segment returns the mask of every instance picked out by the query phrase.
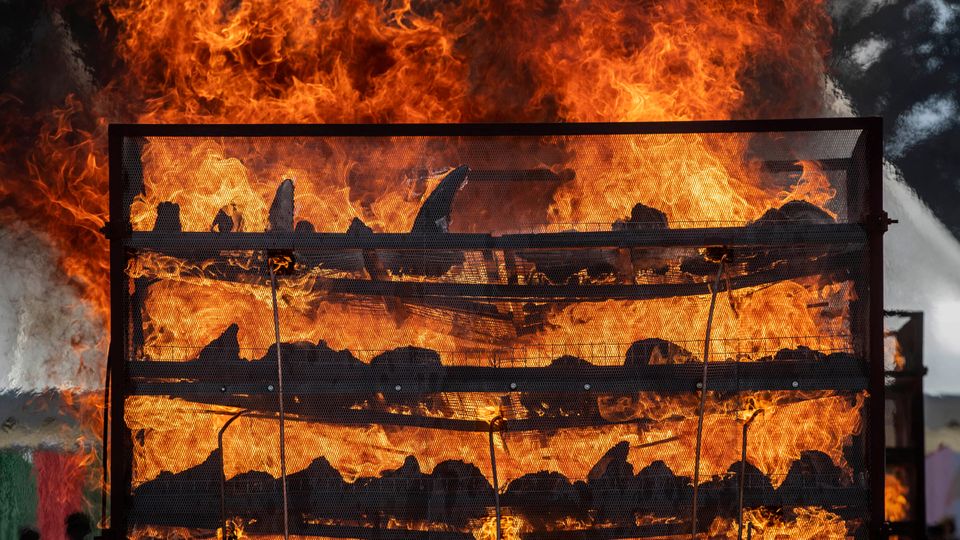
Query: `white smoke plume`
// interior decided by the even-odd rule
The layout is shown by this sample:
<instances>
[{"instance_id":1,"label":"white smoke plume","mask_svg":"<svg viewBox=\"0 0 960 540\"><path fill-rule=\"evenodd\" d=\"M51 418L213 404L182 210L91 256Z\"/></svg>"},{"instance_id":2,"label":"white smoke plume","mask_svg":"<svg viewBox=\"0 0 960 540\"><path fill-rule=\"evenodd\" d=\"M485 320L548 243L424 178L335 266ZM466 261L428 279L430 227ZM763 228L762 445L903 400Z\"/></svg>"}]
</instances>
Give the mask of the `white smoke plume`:
<instances>
[{"instance_id":1,"label":"white smoke plume","mask_svg":"<svg viewBox=\"0 0 960 540\"><path fill-rule=\"evenodd\" d=\"M900 221L890 227L884 238L884 292L886 309L924 311L924 360L930 371L924 382L927 394L960 393L960 271L960 243L905 182L899 171L893 164L885 162L883 178L884 207L891 218ZM834 82L828 80L825 114L837 116L853 116L855 112L850 102Z\"/></svg>"},{"instance_id":2,"label":"white smoke plume","mask_svg":"<svg viewBox=\"0 0 960 540\"><path fill-rule=\"evenodd\" d=\"M11 225L0 229L0 338L0 391L37 392L50 388L90 390L102 387L101 375L106 356L106 339L103 322L68 282L57 265L57 255L43 238L21 226Z\"/></svg>"},{"instance_id":3,"label":"white smoke plume","mask_svg":"<svg viewBox=\"0 0 960 540\"><path fill-rule=\"evenodd\" d=\"M887 165L884 171L884 188L885 208L892 218L898 219L899 223L892 225L885 237L885 304L888 309L920 310L924 312L924 360L930 371L924 382L927 394L960 393L960 296L960 243L906 184L893 166Z\"/></svg>"}]
</instances>

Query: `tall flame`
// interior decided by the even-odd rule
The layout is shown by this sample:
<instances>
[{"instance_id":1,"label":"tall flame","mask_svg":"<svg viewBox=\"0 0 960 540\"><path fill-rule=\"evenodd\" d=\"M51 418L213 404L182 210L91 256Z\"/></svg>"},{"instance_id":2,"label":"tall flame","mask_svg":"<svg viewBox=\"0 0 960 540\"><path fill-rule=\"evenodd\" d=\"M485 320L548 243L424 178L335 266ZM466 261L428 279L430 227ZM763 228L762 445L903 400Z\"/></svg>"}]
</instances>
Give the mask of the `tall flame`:
<instances>
[{"instance_id":1,"label":"tall flame","mask_svg":"<svg viewBox=\"0 0 960 540\"><path fill-rule=\"evenodd\" d=\"M338 2L293 1L203 2L199 0L128 0L102 4L97 21L104 35L117 36L113 54L122 69L98 91L70 95L49 110L32 113L20 97L7 95L0 104L7 118L30 118L30 122L11 122L0 135L0 196L9 201L0 210L0 219L25 221L50 235L60 253L62 267L82 293L103 314L107 314L106 241L98 232L107 219L106 122L319 122L624 121L803 116L820 112L823 58L831 26L824 2L791 1L772 4L731 1L708 6L688 0L651 5L620 0L543 2L471 0L454 3L391 1L380 4L353 0ZM558 202L556 219L578 220ZM727 186L716 195L743 197ZM533 28L532 32L502 32L510 28Z\"/></svg>"}]
</instances>

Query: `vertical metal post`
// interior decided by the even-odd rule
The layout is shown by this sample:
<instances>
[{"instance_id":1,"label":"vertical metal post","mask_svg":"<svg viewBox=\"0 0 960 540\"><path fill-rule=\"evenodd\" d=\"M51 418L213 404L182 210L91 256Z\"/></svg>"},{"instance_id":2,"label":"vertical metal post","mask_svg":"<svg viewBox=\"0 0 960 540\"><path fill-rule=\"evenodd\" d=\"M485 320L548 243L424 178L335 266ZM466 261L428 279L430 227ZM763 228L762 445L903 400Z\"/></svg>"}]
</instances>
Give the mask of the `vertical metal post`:
<instances>
[{"instance_id":1,"label":"vertical metal post","mask_svg":"<svg viewBox=\"0 0 960 540\"><path fill-rule=\"evenodd\" d=\"M285 421L282 362L277 295L277 288L275 272L272 260L268 254L267 261L270 272L271 285L277 361L279 417L279 442L283 512L284 540L288 540L289 536L288 501L285 455Z\"/></svg>"},{"instance_id":2,"label":"vertical metal post","mask_svg":"<svg viewBox=\"0 0 960 540\"><path fill-rule=\"evenodd\" d=\"M741 457L738 492L738 540L743 540L743 513L744 501L747 446L748 438L748 430L750 425L757 415L761 413L763 409L758 409L745 421L742 430L742 440Z\"/></svg>"},{"instance_id":3,"label":"vertical metal post","mask_svg":"<svg viewBox=\"0 0 960 540\"><path fill-rule=\"evenodd\" d=\"M218 449L220 461L220 504L222 531L222 535L221 540L226 540L229 538L227 534L227 522L225 504L225 484L226 480L225 473L225 459L223 447L223 437L225 432L232 423L239 418L251 411L248 409L244 409L231 416L224 424L218 432Z\"/></svg>"},{"instance_id":4,"label":"vertical metal post","mask_svg":"<svg viewBox=\"0 0 960 540\"><path fill-rule=\"evenodd\" d=\"M916 378L914 382L913 403L911 407L912 422L911 431L911 437L914 441L914 480L912 488L914 492L914 505L912 518L915 538L920 538L926 533L925 458L925 440L923 378L926 371L923 360L923 331L924 325L923 312L915 314L913 319L917 327L917 338L914 343L914 368L916 372Z\"/></svg>"},{"instance_id":5,"label":"vertical metal post","mask_svg":"<svg viewBox=\"0 0 960 540\"><path fill-rule=\"evenodd\" d=\"M891 529L896 526L896 532L908 531L910 538L923 538L926 531L925 510L925 458L923 384L926 369L923 364L923 313L916 311L884 311L887 317L904 317L908 319L906 323L893 333L906 362L903 369L887 371L886 376L893 379L886 392L909 402L906 408L909 417L904 419L909 436L905 439L895 436L894 446L886 449L887 465L908 465L913 474L910 483L908 497L910 512L909 519L891 525ZM898 417L904 413L899 407L894 418L894 428L898 435L902 425L896 423Z\"/></svg>"},{"instance_id":6,"label":"vertical metal post","mask_svg":"<svg viewBox=\"0 0 960 540\"><path fill-rule=\"evenodd\" d=\"M699 405L695 457L692 502L691 539L695 539L697 531L698 511L698 490L702 443L702 434L706 402L709 356L709 349L716 298L718 291L727 256L723 255L718 264L718 271L713 285L705 333L703 353L703 370L701 384L701 393Z\"/></svg>"},{"instance_id":7,"label":"vertical metal post","mask_svg":"<svg viewBox=\"0 0 960 540\"><path fill-rule=\"evenodd\" d=\"M108 350L108 354L104 385L104 403L102 421L103 419L101 449L102 468L101 489L101 514L98 526L102 529L107 529L108 517L108 495L109 491L108 486L110 481L109 470L110 441L109 436L110 423L111 377L112 368L111 363L111 358L115 353Z\"/></svg>"},{"instance_id":8,"label":"vertical metal post","mask_svg":"<svg viewBox=\"0 0 960 540\"><path fill-rule=\"evenodd\" d=\"M491 465L493 481L493 486L495 505L496 531L496 540L502 540L501 515L501 508L499 498L499 490L494 441L494 430L496 425L503 419L499 416L489 422L489 445L491 460Z\"/></svg>"},{"instance_id":9,"label":"vertical metal post","mask_svg":"<svg viewBox=\"0 0 960 540\"><path fill-rule=\"evenodd\" d=\"M743 515L744 499L745 483L746 461L746 453L748 432L749 422L745 422L742 429L742 445L738 492L738 540L743 540Z\"/></svg>"},{"instance_id":10,"label":"vertical metal post","mask_svg":"<svg viewBox=\"0 0 960 540\"><path fill-rule=\"evenodd\" d=\"M106 536L119 539L127 537L127 517L131 488L132 444L124 416L125 399L129 392L127 371L130 347L128 333L130 299L125 271L127 265L128 253L125 244L130 232L129 209L131 185L136 184L138 179L131 179L130 175L140 173L123 166L125 161L140 160L138 143L124 136L122 132L111 125L108 131L109 178L109 220L106 230L109 238L110 260L110 341L108 365L110 370L110 450L109 454L110 480L110 526ZM126 163L131 166L140 164Z\"/></svg>"},{"instance_id":11,"label":"vertical metal post","mask_svg":"<svg viewBox=\"0 0 960 540\"><path fill-rule=\"evenodd\" d=\"M884 342L883 267L883 235L888 225L887 216L883 209L882 163L883 159L882 122L881 118L869 118L865 130L867 178L866 193L868 204L867 224L869 261L868 282L869 291L867 348L869 368L869 407L868 464L870 503L869 538L884 538L886 533L884 524L885 514L884 480L885 476L885 419Z\"/></svg>"}]
</instances>

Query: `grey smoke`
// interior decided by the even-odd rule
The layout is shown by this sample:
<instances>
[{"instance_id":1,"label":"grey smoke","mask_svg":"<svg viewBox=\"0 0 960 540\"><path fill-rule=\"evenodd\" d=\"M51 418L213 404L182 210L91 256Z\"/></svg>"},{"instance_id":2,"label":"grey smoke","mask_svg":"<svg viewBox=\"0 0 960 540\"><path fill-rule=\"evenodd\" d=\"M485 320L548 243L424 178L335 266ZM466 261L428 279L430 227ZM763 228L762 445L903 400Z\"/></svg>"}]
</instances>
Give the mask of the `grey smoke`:
<instances>
[{"instance_id":1,"label":"grey smoke","mask_svg":"<svg viewBox=\"0 0 960 540\"><path fill-rule=\"evenodd\" d=\"M854 45L850 53L851 58L862 71L865 71L877 62L890 45L888 40L874 36L870 37Z\"/></svg>"},{"instance_id":2,"label":"grey smoke","mask_svg":"<svg viewBox=\"0 0 960 540\"><path fill-rule=\"evenodd\" d=\"M0 364L0 390L12 389L24 392L34 392L53 388L90 390L102 387L101 375L106 356L106 339L103 321L77 293L59 269L53 248L41 237L22 226L12 225L0 229Z\"/></svg>"},{"instance_id":3,"label":"grey smoke","mask_svg":"<svg viewBox=\"0 0 960 540\"><path fill-rule=\"evenodd\" d=\"M888 146L888 152L894 157L901 157L907 150L929 138L945 131L950 128L958 122L958 107L957 102L951 95L934 95L914 105L896 119L895 126L896 131Z\"/></svg>"},{"instance_id":4,"label":"grey smoke","mask_svg":"<svg viewBox=\"0 0 960 540\"><path fill-rule=\"evenodd\" d=\"M943 34L950 31L960 15L960 7L944 0L915 0L911 2L900 2L905 8L906 24L915 23L917 18L930 15L933 21L932 30L936 33ZM834 20L842 20L848 23L854 24L877 13L883 8L892 4L897 4L899 0L834 0L828 5Z\"/></svg>"},{"instance_id":5,"label":"grey smoke","mask_svg":"<svg viewBox=\"0 0 960 540\"><path fill-rule=\"evenodd\" d=\"M834 19L847 19L855 22L875 13L886 5L896 2L896 0L835 0L829 3L829 8Z\"/></svg>"},{"instance_id":6,"label":"grey smoke","mask_svg":"<svg viewBox=\"0 0 960 540\"><path fill-rule=\"evenodd\" d=\"M885 237L885 306L889 309L921 310L925 312L924 341L925 362L930 371L924 382L926 394L960 393L960 243L903 181L895 167L887 163L884 169L884 194L886 211L900 223L892 225Z\"/></svg>"},{"instance_id":7,"label":"grey smoke","mask_svg":"<svg viewBox=\"0 0 960 540\"><path fill-rule=\"evenodd\" d=\"M906 12L907 18L913 18L915 14L926 12L928 14L932 15L933 21L932 31L939 34L945 34L952 30L960 12L960 7L951 4L943 0L918 0L907 8Z\"/></svg>"}]
</instances>

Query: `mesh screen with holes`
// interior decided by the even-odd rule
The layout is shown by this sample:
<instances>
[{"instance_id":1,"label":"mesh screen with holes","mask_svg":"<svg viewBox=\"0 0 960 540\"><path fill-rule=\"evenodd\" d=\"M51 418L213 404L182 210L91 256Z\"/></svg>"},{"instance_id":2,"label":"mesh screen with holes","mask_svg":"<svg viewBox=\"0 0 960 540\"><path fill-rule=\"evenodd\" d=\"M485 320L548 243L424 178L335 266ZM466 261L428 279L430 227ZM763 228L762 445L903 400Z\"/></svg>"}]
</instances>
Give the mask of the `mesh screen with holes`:
<instances>
[{"instance_id":1,"label":"mesh screen with holes","mask_svg":"<svg viewBox=\"0 0 960 540\"><path fill-rule=\"evenodd\" d=\"M129 226L122 239L124 295L113 304L124 313L123 439L115 458L129 464L129 484L118 486L129 537L298 536L349 538L497 538L559 538L588 530L607 539L688 536L732 538L749 525L755 537L820 538L863 534L868 520L869 292L868 190L880 180L871 178L863 126L752 132L731 123L717 133L627 124L606 133L525 126L515 134L471 134L469 126L425 129L423 134L391 134L389 125L360 137L334 128L268 134L190 131L160 134L131 125L119 145L121 170L112 195Z\"/></svg>"}]
</instances>

